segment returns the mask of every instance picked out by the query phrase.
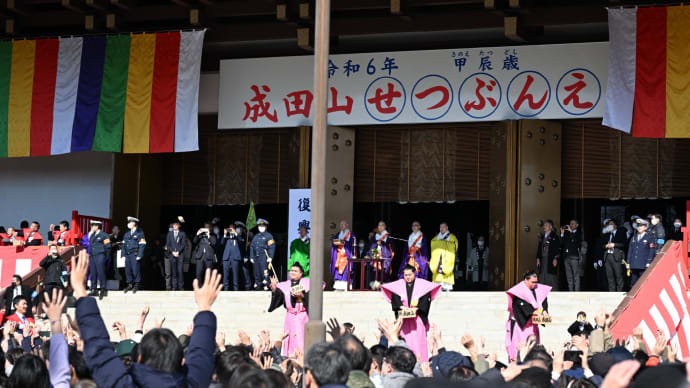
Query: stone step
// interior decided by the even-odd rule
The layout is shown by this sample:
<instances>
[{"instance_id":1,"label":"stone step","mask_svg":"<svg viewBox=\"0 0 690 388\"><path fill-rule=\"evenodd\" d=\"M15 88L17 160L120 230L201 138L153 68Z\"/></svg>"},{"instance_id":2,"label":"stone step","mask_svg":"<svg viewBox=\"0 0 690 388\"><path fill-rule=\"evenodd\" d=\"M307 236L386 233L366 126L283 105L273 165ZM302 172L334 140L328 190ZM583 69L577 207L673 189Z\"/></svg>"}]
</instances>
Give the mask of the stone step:
<instances>
[{"instance_id":1,"label":"stone step","mask_svg":"<svg viewBox=\"0 0 690 388\"><path fill-rule=\"evenodd\" d=\"M460 339L464 333L469 332L476 337L485 336L487 350L499 353L499 359L505 358L505 324L507 317L507 299L504 292L453 292L440 294L431 306L430 321L440 325L445 344L449 349L461 350ZM123 322L131 334L134 330L141 309L146 305L150 305L150 313L144 330L151 328L156 317L166 316L164 327L171 329L178 335L183 333L192 321L196 308L192 291L140 291L135 294L110 291L108 297L98 303L107 328L115 321ZM227 343L235 343L238 330L243 329L254 339L261 330L269 330L275 338L283 332L284 309L268 313L267 309L270 299L269 292L222 292L212 309L218 317L219 330L226 332ZM341 323L350 322L356 326L355 335L364 336L367 347L374 344L377 331L376 318L393 320L393 313L381 294L377 292L328 292L324 293L323 319L334 317ZM542 338L545 345L556 347L569 337L566 329L575 319L579 311L585 311L591 322L599 309L612 312L624 297L625 293L607 293L585 292L578 293L552 292L549 297L549 308L554 324L542 329ZM110 330L112 341L118 341L117 332Z\"/></svg>"}]
</instances>

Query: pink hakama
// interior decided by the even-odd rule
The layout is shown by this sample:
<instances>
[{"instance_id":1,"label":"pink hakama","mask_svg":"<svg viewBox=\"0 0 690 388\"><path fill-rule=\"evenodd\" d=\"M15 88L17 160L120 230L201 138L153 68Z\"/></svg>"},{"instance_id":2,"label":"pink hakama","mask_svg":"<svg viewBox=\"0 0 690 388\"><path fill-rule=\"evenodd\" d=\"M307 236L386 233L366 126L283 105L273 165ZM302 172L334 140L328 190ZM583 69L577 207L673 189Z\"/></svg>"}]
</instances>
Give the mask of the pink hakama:
<instances>
[{"instance_id":1,"label":"pink hakama","mask_svg":"<svg viewBox=\"0 0 690 388\"><path fill-rule=\"evenodd\" d=\"M506 292L508 297L508 305L509 317L506 323L506 336L505 343L510 361L516 359L518 352L520 342L526 341L529 336L535 335L539 344L540 341L538 325L533 324L530 317L525 326L521 328L517 321L513 324L515 318L515 314L513 310L513 298L516 297L530 304L536 311L541 307L551 289L550 286L539 284L535 287L536 298L530 289L526 286L524 282L521 282Z\"/></svg>"}]
</instances>

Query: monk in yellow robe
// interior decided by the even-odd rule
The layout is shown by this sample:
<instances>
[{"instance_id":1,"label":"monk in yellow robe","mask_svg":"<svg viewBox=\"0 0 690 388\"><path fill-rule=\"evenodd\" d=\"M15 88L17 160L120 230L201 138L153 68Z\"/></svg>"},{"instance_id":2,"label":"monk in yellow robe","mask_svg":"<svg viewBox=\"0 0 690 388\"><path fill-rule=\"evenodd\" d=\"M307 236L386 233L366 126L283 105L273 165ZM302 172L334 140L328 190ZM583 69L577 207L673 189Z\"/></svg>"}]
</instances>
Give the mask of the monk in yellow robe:
<instances>
[{"instance_id":1,"label":"monk in yellow robe","mask_svg":"<svg viewBox=\"0 0 690 388\"><path fill-rule=\"evenodd\" d=\"M449 232L448 224L444 222L440 224L440 232L431 241L431 253L430 268L432 272L432 281L436 283L441 283L443 291L452 291L454 283L454 272L456 255L459 245L458 241L455 235Z\"/></svg>"}]
</instances>

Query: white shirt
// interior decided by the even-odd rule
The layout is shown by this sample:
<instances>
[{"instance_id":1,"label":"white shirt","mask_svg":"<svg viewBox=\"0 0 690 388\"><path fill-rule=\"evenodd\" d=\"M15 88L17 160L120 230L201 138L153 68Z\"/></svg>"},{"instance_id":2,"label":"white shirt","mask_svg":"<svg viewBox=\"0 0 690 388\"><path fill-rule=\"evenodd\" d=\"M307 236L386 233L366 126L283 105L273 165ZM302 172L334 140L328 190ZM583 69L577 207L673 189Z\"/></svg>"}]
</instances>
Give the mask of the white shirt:
<instances>
[{"instance_id":1,"label":"white shirt","mask_svg":"<svg viewBox=\"0 0 690 388\"><path fill-rule=\"evenodd\" d=\"M417 231L419 232L414 232L409 235L408 242L408 247L410 248L414 245L418 246L416 247L421 248L422 244L422 238L415 242L420 235L422 235L422 231Z\"/></svg>"},{"instance_id":2,"label":"white shirt","mask_svg":"<svg viewBox=\"0 0 690 388\"><path fill-rule=\"evenodd\" d=\"M338 238L340 239L344 239L347 234L351 232L349 231L351 230L347 229L343 231L341 230L339 233Z\"/></svg>"},{"instance_id":3,"label":"white shirt","mask_svg":"<svg viewBox=\"0 0 690 388\"><path fill-rule=\"evenodd\" d=\"M376 235L375 236L377 241L381 241L386 242L388 237L388 233L389 232L385 231L382 233L376 233ZM383 236L385 236L386 237L382 239Z\"/></svg>"},{"instance_id":4,"label":"white shirt","mask_svg":"<svg viewBox=\"0 0 690 388\"><path fill-rule=\"evenodd\" d=\"M444 240L449 241L450 232L446 232L445 234L439 232L439 234L437 236L437 240Z\"/></svg>"}]
</instances>

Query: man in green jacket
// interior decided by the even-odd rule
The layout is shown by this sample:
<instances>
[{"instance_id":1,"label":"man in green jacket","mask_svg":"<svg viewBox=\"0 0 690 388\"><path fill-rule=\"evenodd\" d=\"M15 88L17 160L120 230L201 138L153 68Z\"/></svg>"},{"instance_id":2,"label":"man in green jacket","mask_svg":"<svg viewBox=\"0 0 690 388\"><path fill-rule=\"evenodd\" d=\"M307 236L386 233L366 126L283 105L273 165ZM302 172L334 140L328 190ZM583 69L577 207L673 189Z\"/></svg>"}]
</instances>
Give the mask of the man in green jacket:
<instances>
[{"instance_id":1,"label":"man in green jacket","mask_svg":"<svg viewBox=\"0 0 690 388\"><path fill-rule=\"evenodd\" d=\"M291 268L294 263L297 261L304 270L304 274L303 277L308 278L309 276L309 260L310 240L307 233L307 228L304 226L300 226L299 231L300 237L292 241L290 245L290 256L288 264L288 268Z\"/></svg>"}]
</instances>

